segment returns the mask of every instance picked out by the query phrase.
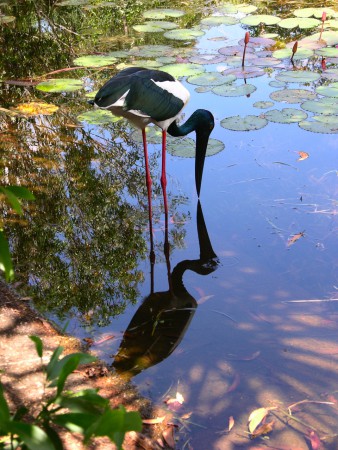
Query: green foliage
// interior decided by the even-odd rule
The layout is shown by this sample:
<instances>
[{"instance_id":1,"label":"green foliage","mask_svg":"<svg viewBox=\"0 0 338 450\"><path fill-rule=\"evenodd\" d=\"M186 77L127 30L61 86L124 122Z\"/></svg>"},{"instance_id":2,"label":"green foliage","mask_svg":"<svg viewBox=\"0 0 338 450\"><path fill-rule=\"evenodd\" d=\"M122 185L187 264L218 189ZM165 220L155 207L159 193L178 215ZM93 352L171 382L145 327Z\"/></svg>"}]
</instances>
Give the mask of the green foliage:
<instances>
[{"instance_id":1,"label":"green foliage","mask_svg":"<svg viewBox=\"0 0 338 450\"><path fill-rule=\"evenodd\" d=\"M23 211L20 201L20 199L33 200L34 196L27 188L19 186L0 186L0 192L5 195L6 200L17 214L22 215ZM6 281L12 281L14 278L14 272L8 242L4 234L3 229L0 229L0 269L5 273Z\"/></svg>"},{"instance_id":2,"label":"green foliage","mask_svg":"<svg viewBox=\"0 0 338 450\"><path fill-rule=\"evenodd\" d=\"M106 436L115 443L118 449L122 449L125 433L129 431L141 431L142 424L139 412L127 412L122 405L117 409L112 409L109 405L109 401L99 395L95 389L87 389L76 392L69 391L64 392L64 385L69 375L82 363L92 362L96 359L88 354L80 353L71 354L60 359L63 349L62 347L57 347L47 365L44 369L49 388L46 394L47 400L42 402L40 411L29 424L20 419L25 411L18 410L15 414L11 416L1 383L0 384L0 435L4 436L0 441L0 449L7 450L20 447L30 450L63 450L63 445L59 435L53 426L57 425L70 431L82 434L84 444L88 444L91 439L98 436ZM29 336L35 345L39 357L43 357L43 344L40 338L36 336ZM56 387L51 395L49 389Z\"/></svg>"}]
</instances>

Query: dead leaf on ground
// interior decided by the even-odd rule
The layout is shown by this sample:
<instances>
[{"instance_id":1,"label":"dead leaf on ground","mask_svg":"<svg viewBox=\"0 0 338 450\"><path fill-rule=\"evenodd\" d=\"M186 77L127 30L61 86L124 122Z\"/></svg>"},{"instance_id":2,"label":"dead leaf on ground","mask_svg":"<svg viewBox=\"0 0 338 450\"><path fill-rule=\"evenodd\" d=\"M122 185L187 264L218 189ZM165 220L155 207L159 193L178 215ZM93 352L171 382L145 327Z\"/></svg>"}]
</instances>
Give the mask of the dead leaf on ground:
<instances>
[{"instance_id":1,"label":"dead leaf on ground","mask_svg":"<svg viewBox=\"0 0 338 450\"><path fill-rule=\"evenodd\" d=\"M314 430L310 431L309 436L311 445L311 449L314 450L321 450L323 447L319 437Z\"/></svg>"},{"instance_id":2,"label":"dead leaf on ground","mask_svg":"<svg viewBox=\"0 0 338 450\"><path fill-rule=\"evenodd\" d=\"M273 430L273 427L275 422L273 419L272 421L267 423L263 424L259 427L252 433L251 434L251 439L267 434Z\"/></svg>"},{"instance_id":3,"label":"dead leaf on ground","mask_svg":"<svg viewBox=\"0 0 338 450\"><path fill-rule=\"evenodd\" d=\"M162 433L163 438L169 447L173 449L175 448L174 428L173 426L172 426L168 426L166 430L164 430L163 435Z\"/></svg>"},{"instance_id":4,"label":"dead leaf on ground","mask_svg":"<svg viewBox=\"0 0 338 450\"><path fill-rule=\"evenodd\" d=\"M253 434L256 429L269 413L269 409L263 407L255 410L251 412L251 413L248 420L248 427L251 434Z\"/></svg>"},{"instance_id":5,"label":"dead leaf on ground","mask_svg":"<svg viewBox=\"0 0 338 450\"><path fill-rule=\"evenodd\" d=\"M233 427L235 423L233 416L230 416L229 419L228 431L230 432Z\"/></svg>"},{"instance_id":6,"label":"dead leaf on ground","mask_svg":"<svg viewBox=\"0 0 338 450\"><path fill-rule=\"evenodd\" d=\"M151 419L143 419L142 422L144 424L150 425L162 423L164 421L165 417L166 416L162 416L160 417L159 417Z\"/></svg>"},{"instance_id":7,"label":"dead leaf on ground","mask_svg":"<svg viewBox=\"0 0 338 450\"><path fill-rule=\"evenodd\" d=\"M289 248L292 245L298 240L302 237L304 237L305 231L304 231L302 232L301 232L291 236L288 240L287 245Z\"/></svg>"},{"instance_id":8,"label":"dead leaf on ground","mask_svg":"<svg viewBox=\"0 0 338 450\"><path fill-rule=\"evenodd\" d=\"M296 152L298 153L300 157L299 156L298 161L301 161L306 159L310 156L309 155L307 152L301 151Z\"/></svg>"}]
</instances>

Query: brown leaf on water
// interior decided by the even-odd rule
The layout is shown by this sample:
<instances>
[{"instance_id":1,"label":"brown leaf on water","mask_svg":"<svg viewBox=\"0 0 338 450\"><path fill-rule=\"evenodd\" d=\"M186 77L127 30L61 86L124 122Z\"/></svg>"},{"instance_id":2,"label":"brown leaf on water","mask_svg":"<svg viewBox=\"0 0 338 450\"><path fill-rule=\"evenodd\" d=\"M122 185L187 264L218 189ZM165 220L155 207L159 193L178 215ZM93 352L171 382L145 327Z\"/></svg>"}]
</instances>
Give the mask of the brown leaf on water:
<instances>
[{"instance_id":1,"label":"brown leaf on water","mask_svg":"<svg viewBox=\"0 0 338 450\"><path fill-rule=\"evenodd\" d=\"M248 419L248 427L251 434L253 434L256 429L269 413L269 409L262 407L252 411Z\"/></svg>"},{"instance_id":2,"label":"brown leaf on water","mask_svg":"<svg viewBox=\"0 0 338 450\"><path fill-rule=\"evenodd\" d=\"M230 432L233 427L235 423L233 416L230 416L229 419L228 431Z\"/></svg>"},{"instance_id":3,"label":"brown leaf on water","mask_svg":"<svg viewBox=\"0 0 338 450\"><path fill-rule=\"evenodd\" d=\"M18 113L22 114L26 116L47 115L51 115L59 109L59 107L55 105L46 103L44 102L31 102L29 103L22 103L16 106L17 107L12 109Z\"/></svg>"},{"instance_id":4,"label":"brown leaf on water","mask_svg":"<svg viewBox=\"0 0 338 450\"><path fill-rule=\"evenodd\" d=\"M251 434L251 439L267 434L273 430L273 427L275 422L273 419L272 421L267 423L263 424L259 427L252 433Z\"/></svg>"},{"instance_id":5,"label":"brown leaf on water","mask_svg":"<svg viewBox=\"0 0 338 450\"><path fill-rule=\"evenodd\" d=\"M226 394L231 392L235 390L239 384L240 382L240 377L238 373L236 373L233 380L232 384L229 387L226 392Z\"/></svg>"},{"instance_id":6,"label":"brown leaf on water","mask_svg":"<svg viewBox=\"0 0 338 450\"><path fill-rule=\"evenodd\" d=\"M169 447L173 449L175 448L174 429L174 427L172 426L168 426L166 430L162 433L163 438Z\"/></svg>"},{"instance_id":7,"label":"brown leaf on water","mask_svg":"<svg viewBox=\"0 0 338 450\"><path fill-rule=\"evenodd\" d=\"M298 151L299 156L298 161L301 161L306 159L309 158L309 154L306 152L302 151Z\"/></svg>"},{"instance_id":8,"label":"brown leaf on water","mask_svg":"<svg viewBox=\"0 0 338 450\"><path fill-rule=\"evenodd\" d=\"M142 422L144 424L150 425L162 423L164 421L165 417L166 416L161 416L163 417L159 417L151 419L143 419Z\"/></svg>"},{"instance_id":9,"label":"brown leaf on water","mask_svg":"<svg viewBox=\"0 0 338 450\"><path fill-rule=\"evenodd\" d=\"M318 436L314 430L310 431L309 436L311 445L311 449L314 450L321 450L323 447L319 437Z\"/></svg>"},{"instance_id":10,"label":"brown leaf on water","mask_svg":"<svg viewBox=\"0 0 338 450\"><path fill-rule=\"evenodd\" d=\"M288 240L287 242L287 246L289 247L294 244L297 240L304 236L305 231L304 231L302 232L301 232L291 236Z\"/></svg>"},{"instance_id":11,"label":"brown leaf on water","mask_svg":"<svg viewBox=\"0 0 338 450\"><path fill-rule=\"evenodd\" d=\"M189 413L184 414L180 417L182 420L186 420L190 418L192 414L192 412L187 412Z\"/></svg>"}]
</instances>

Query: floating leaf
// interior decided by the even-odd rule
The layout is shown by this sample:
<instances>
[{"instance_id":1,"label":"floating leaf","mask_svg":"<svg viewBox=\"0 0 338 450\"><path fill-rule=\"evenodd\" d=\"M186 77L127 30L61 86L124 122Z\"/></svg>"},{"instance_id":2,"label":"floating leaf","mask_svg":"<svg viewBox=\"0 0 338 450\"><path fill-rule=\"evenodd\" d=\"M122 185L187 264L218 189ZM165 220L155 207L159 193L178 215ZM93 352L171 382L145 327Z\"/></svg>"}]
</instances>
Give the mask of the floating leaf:
<instances>
[{"instance_id":1,"label":"floating leaf","mask_svg":"<svg viewBox=\"0 0 338 450\"><path fill-rule=\"evenodd\" d=\"M309 17L314 16L317 18L321 18L324 11L329 16L333 16L336 14L334 10L330 8L325 7L321 7L317 8L307 7L309 8L304 8L296 9L293 13L295 16L300 17Z\"/></svg>"},{"instance_id":2,"label":"floating leaf","mask_svg":"<svg viewBox=\"0 0 338 450\"><path fill-rule=\"evenodd\" d=\"M160 69L168 73L177 78L188 76L196 75L205 72L205 68L202 66L197 64L183 63L179 63L175 64L172 64L164 66Z\"/></svg>"},{"instance_id":3,"label":"floating leaf","mask_svg":"<svg viewBox=\"0 0 338 450\"><path fill-rule=\"evenodd\" d=\"M200 30L192 29L174 29L176 30L172 30L165 32L163 36L169 39L178 40L183 40L183 41L196 39L201 36L205 34L204 31Z\"/></svg>"},{"instance_id":4,"label":"floating leaf","mask_svg":"<svg viewBox=\"0 0 338 450\"><path fill-rule=\"evenodd\" d=\"M228 97L232 97L248 95L252 94L256 89L257 88L253 85L249 84L237 85L222 84L222 85L214 87L211 91L217 95Z\"/></svg>"},{"instance_id":5,"label":"floating leaf","mask_svg":"<svg viewBox=\"0 0 338 450\"><path fill-rule=\"evenodd\" d=\"M143 419L142 422L144 424L150 425L162 423L164 420L166 416L163 416L152 419Z\"/></svg>"},{"instance_id":6,"label":"floating leaf","mask_svg":"<svg viewBox=\"0 0 338 450\"><path fill-rule=\"evenodd\" d=\"M143 13L143 17L150 19L160 20L165 18L167 17L171 17L175 18L183 16L185 12L181 10L175 9L157 8L159 9L154 9L148 10Z\"/></svg>"},{"instance_id":7,"label":"floating leaf","mask_svg":"<svg viewBox=\"0 0 338 450\"><path fill-rule=\"evenodd\" d=\"M83 88L83 81L76 79L63 79L52 79L39 83L36 87L38 90L46 92L71 92L79 90Z\"/></svg>"},{"instance_id":8,"label":"floating leaf","mask_svg":"<svg viewBox=\"0 0 338 450\"><path fill-rule=\"evenodd\" d=\"M203 25L211 26L226 25L233 25L238 23L239 21L235 17L229 16L212 16L202 19L200 23Z\"/></svg>"},{"instance_id":9,"label":"floating leaf","mask_svg":"<svg viewBox=\"0 0 338 450\"><path fill-rule=\"evenodd\" d=\"M271 81L269 84L269 86L277 88L281 88L286 86L286 83L285 82L277 81Z\"/></svg>"},{"instance_id":10,"label":"floating leaf","mask_svg":"<svg viewBox=\"0 0 338 450\"><path fill-rule=\"evenodd\" d=\"M338 32L336 31L324 31L321 36L322 42L321 47L325 46L333 46L338 44ZM302 46L308 45L312 45L318 41L320 37L320 33L315 33L315 34L305 37L298 43Z\"/></svg>"},{"instance_id":11,"label":"floating leaf","mask_svg":"<svg viewBox=\"0 0 338 450\"><path fill-rule=\"evenodd\" d=\"M314 112L312 113L328 115L338 114L338 104L336 99L331 97L324 97L322 98L321 98L317 101L312 100L306 101L301 104L301 108L307 111ZM338 121L338 116L337 119Z\"/></svg>"},{"instance_id":12,"label":"floating leaf","mask_svg":"<svg viewBox=\"0 0 338 450\"><path fill-rule=\"evenodd\" d=\"M281 123L296 123L304 120L307 118L307 114L305 112L298 109L290 108L285 108L280 111L281 110L271 110L265 113L264 112L264 117L270 121L270 122Z\"/></svg>"},{"instance_id":13,"label":"floating leaf","mask_svg":"<svg viewBox=\"0 0 338 450\"><path fill-rule=\"evenodd\" d=\"M298 48L296 53L294 54L293 58L294 60L298 60L310 58L313 54L313 50L306 48ZM285 48L283 49L277 50L273 52L272 56L275 58L282 59L291 58L293 54L291 48Z\"/></svg>"},{"instance_id":14,"label":"floating leaf","mask_svg":"<svg viewBox=\"0 0 338 450\"><path fill-rule=\"evenodd\" d=\"M252 411L248 419L248 427L251 435L263 420L269 413L269 409L262 407Z\"/></svg>"},{"instance_id":15,"label":"floating leaf","mask_svg":"<svg viewBox=\"0 0 338 450\"><path fill-rule=\"evenodd\" d=\"M241 23L246 25L253 26L259 26L260 24L271 25L277 24L281 19L279 17L272 15L266 15L262 14L260 15L252 15L245 17L241 20Z\"/></svg>"},{"instance_id":16,"label":"floating leaf","mask_svg":"<svg viewBox=\"0 0 338 450\"><path fill-rule=\"evenodd\" d=\"M171 155L180 157L189 158L195 158L195 154L196 144L194 140L190 138L177 138L179 139L169 138L167 144L167 150ZM223 142L215 139L211 138L208 143L206 154L206 156L212 156L224 150L225 147Z\"/></svg>"},{"instance_id":17,"label":"floating leaf","mask_svg":"<svg viewBox=\"0 0 338 450\"><path fill-rule=\"evenodd\" d=\"M251 434L251 438L253 439L260 436L267 434L273 430L273 427L275 422L273 419L271 422L263 424L259 427Z\"/></svg>"},{"instance_id":18,"label":"floating leaf","mask_svg":"<svg viewBox=\"0 0 338 450\"><path fill-rule=\"evenodd\" d=\"M302 151L298 151L298 153L300 157L299 156L298 161L301 161L306 159L309 158L309 154L306 152Z\"/></svg>"},{"instance_id":19,"label":"floating leaf","mask_svg":"<svg viewBox=\"0 0 338 450\"><path fill-rule=\"evenodd\" d=\"M320 78L320 74L313 72L300 70L302 71L296 71L290 70L288 71L284 71L277 75L275 76L276 80L286 82L308 83L311 82L316 81Z\"/></svg>"},{"instance_id":20,"label":"floating leaf","mask_svg":"<svg viewBox=\"0 0 338 450\"><path fill-rule=\"evenodd\" d=\"M157 60L145 60L141 59L143 60L138 60L131 62L128 63L122 62L116 65L117 70L123 70L130 67L139 67L151 69L157 69L163 66L163 64Z\"/></svg>"},{"instance_id":21,"label":"floating leaf","mask_svg":"<svg viewBox=\"0 0 338 450\"><path fill-rule=\"evenodd\" d=\"M114 64L117 60L115 57L106 55L85 55L74 59L73 63L77 66L92 67L101 67L110 65Z\"/></svg>"},{"instance_id":22,"label":"floating leaf","mask_svg":"<svg viewBox=\"0 0 338 450\"><path fill-rule=\"evenodd\" d=\"M302 237L304 237L304 235L305 231L304 231L302 232L301 232L291 236L288 240L287 245L289 248L292 245Z\"/></svg>"},{"instance_id":23,"label":"floating leaf","mask_svg":"<svg viewBox=\"0 0 338 450\"><path fill-rule=\"evenodd\" d=\"M316 92L319 94L329 97L331 97L338 98L338 82L335 82L328 86L323 85L316 88Z\"/></svg>"},{"instance_id":24,"label":"floating leaf","mask_svg":"<svg viewBox=\"0 0 338 450\"><path fill-rule=\"evenodd\" d=\"M322 448L322 444L319 437L315 431L311 430L309 433L309 436L312 450L321 450Z\"/></svg>"},{"instance_id":25,"label":"floating leaf","mask_svg":"<svg viewBox=\"0 0 338 450\"><path fill-rule=\"evenodd\" d=\"M304 29L313 28L319 25L320 21L316 19L312 18L302 18L296 17L294 18L290 18L284 19L278 22L278 26L282 27L283 28L290 29L298 27L301 29Z\"/></svg>"},{"instance_id":26,"label":"floating leaf","mask_svg":"<svg viewBox=\"0 0 338 450\"><path fill-rule=\"evenodd\" d=\"M140 46L131 48L129 52L130 55L139 57L140 58L147 58L158 57L166 55L169 55L172 51L173 50L171 46L167 45L146 45L144 46Z\"/></svg>"},{"instance_id":27,"label":"floating leaf","mask_svg":"<svg viewBox=\"0 0 338 450\"><path fill-rule=\"evenodd\" d=\"M246 131L257 130L262 128L267 125L268 121L264 118L253 115L249 115L244 117L238 116L234 116L223 119L220 123L223 128L229 129L235 131Z\"/></svg>"},{"instance_id":28,"label":"floating leaf","mask_svg":"<svg viewBox=\"0 0 338 450\"><path fill-rule=\"evenodd\" d=\"M316 94L308 90L302 89L284 89L282 90L273 92L270 94L270 98L275 101L282 102L291 103L289 104L304 102L302 101L308 100L312 100L316 98Z\"/></svg>"},{"instance_id":29,"label":"floating leaf","mask_svg":"<svg viewBox=\"0 0 338 450\"><path fill-rule=\"evenodd\" d=\"M240 78L244 79L251 78L255 78L261 76L262 76L266 73L262 69L255 67L237 67L239 68L228 69L222 72L224 74L222 75L227 75L232 74L236 76L236 78Z\"/></svg>"},{"instance_id":30,"label":"floating leaf","mask_svg":"<svg viewBox=\"0 0 338 450\"><path fill-rule=\"evenodd\" d=\"M253 108L254 107L262 109L265 109L270 107L274 105L274 103L270 101L258 101L253 104Z\"/></svg>"},{"instance_id":31,"label":"floating leaf","mask_svg":"<svg viewBox=\"0 0 338 450\"><path fill-rule=\"evenodd\" d=\"M231 74L227 76L222 75L218 72L208 72L210 73L206 73L199 75L192 76L187 79L188 82L195 85L202 86L216 86L228 83L230 83L236 80L235 76Z\"/></svg>"},{"instance_id":32,"label":"floating leaf","mask_svg":"<svg viewBox=\"0 0 338 450\"><path fill-rule=\"evenodd\" d=\"M202 54L194 56L193 56L188 60L192 63L201 64L217 64L221 62L225 62L226 58L225 57L221 55L207 54Z\"/></svg>"},{"instance_id":33,"label":"floating leaf","mask_svg":"<svg viewBox=\"0 0 338 450\"><path fill-rule=\"evenodd\" d=\"M313 116L312 119L314 120L301 121L298 125L304 130L318 133L331 134L337 134L338 132L338 121L336 120L332 123L326 122L328 123L323 123L316 120L319 116Z\"/></svg>"},{"instance_id":34,"label":"floating leaf","mask_svg":"<svg viewBox=\"0 0 338 450\"><path fill-rule=\"evenodd\" d=\"M42 102L32 102L28 103L24 103L17 105L14 109L14 111L28 116L43 115L50 115L57 111L59 107L55 105Z\"/></svg>"},{"instance_id":35,"label":"floating leaf","mask_svg":"<svg viewBox=\"0 0 338 450\"><path fill-rule=\"evenodd\" d=\"M144 130L146 130L147 138L147 142L150 143L154 144L158 144L162 142L162 130L155 126L149 126ZM142 134L141 130L137 129L136 129L132 132L131 137L131 139L136 142L142 143L143 141Z\"/></svg>"},{"instance_id":36,"label":"floating leaf","mask_svg":"<svg viewBox=\"0 0 338 450\"><path fill-rule=\"evenodd\" d=\"M241 57L243 53L244 47L240 45L232 45L234 46L229 46L220 48L220 49L217 51L223 55L230 56L239 56ZM247 52L252 53L254 53L254 48L247 47Z\"/></svg>"},{"instance_id":37,"label":"floating leaf","mask_svg":"<svg viewBox=\"0 0 338 450\"><path fill-rule=\"evenodd\" d=\"M323 48L315 50L315 54L316 54L323 57L329 58L334 57L338 57L338 48L336 47L323 47Z\"/></svg>"},{"instance_id":38,"label":"floating leaf","mask_svg":"<svg viewBox=\"0 0 338 450\"><path fill-rule=\"evenodd\" d=\"M79 121L83 121L93 125L100 125L117 122L117 121L121 119L121 117L114 116L111 112L106 110L100 109L94 109L83 113L76 117Z\"/></svg>"},{"instance_id":39,"label":"floating leaf","mask_svg":"<svg viewBox=\"0 0 338 450\"><path fill-rule=\"evenodd\" d=\"M166 21L149 21L144 24L138 25L133 26L133 29L139 32L160 32L165 30L169 30L173 29L178 28L178 25L172 22Z\"/></svg>"},{"instance_id":40,"label":"floating leaf","mask_svg":"<svg viewBox=\"0 0 338 450\"><path fill-rule=\"evenodd\" d=\"M174 436L174 426L170 425L168 425L166 429L166 430L163 431L162 435L166 443L169 447L169 448L174 449L176 446L176 444Z\"/></svg>"},{"instance_id":41,"label":"floating leaf","mask_svg":"<svg viewBox=\"0 0 338 450\"><path fill-rule=\"evenodd\" d=\"M231 416L229 417L228 432L230 432L233 427L235 423L233 416Z\"/></svg>"}]
</instances>

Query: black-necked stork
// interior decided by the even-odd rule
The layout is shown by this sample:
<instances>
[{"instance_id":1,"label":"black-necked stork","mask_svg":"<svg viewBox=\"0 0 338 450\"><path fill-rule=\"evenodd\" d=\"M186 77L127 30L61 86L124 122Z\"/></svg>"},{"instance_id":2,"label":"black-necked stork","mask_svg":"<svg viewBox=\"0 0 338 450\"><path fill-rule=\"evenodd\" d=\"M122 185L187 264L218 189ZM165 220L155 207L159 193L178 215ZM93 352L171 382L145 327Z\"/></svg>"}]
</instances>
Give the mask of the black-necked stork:
<instances>
[{"instance_id":1,"label":"black-necked stork","mask_svg":"<svg viewBox=\"0 0 338 450\"><path fill-rule=\"evenodd\" d=\"M126 117L133 125L142 130L149 205L151 205L151 179L149 169L145 127L150 123L154 123L162 129L162 163L161 184L163 192L165 212L168 212L166 193L166 132L173 136L184 136L195 130L196 135L195 178L197 193L199 198L205 156L210 133L214 127L214 117L209 111L202 109L196 110L186 122L180 126L176 124L176 119L188 101L190 96L189 91L171 75L162 71L134 67L122 70L107 82L97 93L93 102L97 107L111 111L114 115Z\"/></svg>"}]
</instances>

